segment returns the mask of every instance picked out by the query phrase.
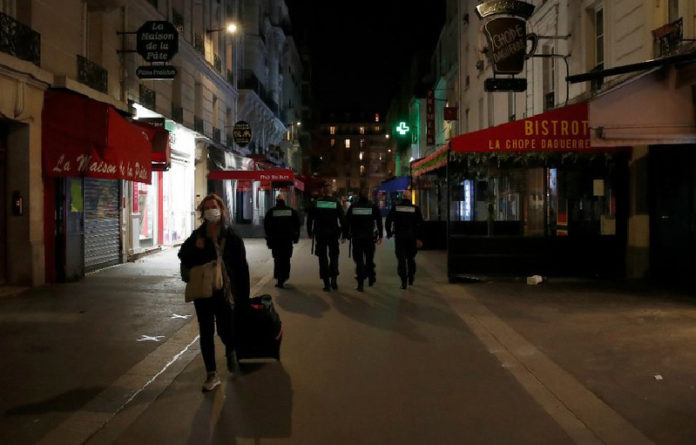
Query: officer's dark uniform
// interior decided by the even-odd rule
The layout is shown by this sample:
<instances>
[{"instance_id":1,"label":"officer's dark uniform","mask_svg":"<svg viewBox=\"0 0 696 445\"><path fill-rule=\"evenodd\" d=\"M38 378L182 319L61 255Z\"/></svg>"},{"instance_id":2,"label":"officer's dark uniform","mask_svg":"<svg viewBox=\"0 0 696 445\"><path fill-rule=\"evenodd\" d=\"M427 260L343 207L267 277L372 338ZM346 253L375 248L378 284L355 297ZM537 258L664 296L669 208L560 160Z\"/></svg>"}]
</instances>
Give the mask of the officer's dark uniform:
<instances>
[{"instance_id":1,"label":"officer's dark uniform","mask_svg":"<svg viewBox=\"0 0 696 445\"><path fill-rule=\"evenodd\" d=\"M293 243L298 243L300 232L300 221L297 212L293 209L285 204L284 199L276 199L276 206L272 208L265 214L264 225L266 235L267 245L271 249L274 260L274 277L277 281L276 287L283 287L283 283L289 278L290 268L290 261L293 251Z\"/></svg>"},{"instance_id":2,"label":"officer's dark uniform","mask_svg":"<svg viewBox=\"0 0 696 445\"><path fill-rule=\"evenodd\" d=\"M422 216L419 207L414 205L408 199L403 199L400 203L392 208L388 214L386 221L386 229L387 237L395 236L395 251L398 262L398 266L397 271L402 283L401 287L404 289L407 287L407 282L412 285L414 280L414 276L416 271L415 256L417 252L417 247L418 231L422 223Z\"/></svg>"},{"instance_id":3,"label":"officer's dark uniform","mask_svg":"<svg viewBox=\"0 0 696 445\"><path fill-rule=\"evenodd\" d=\"M347 213L346 217L348 229L347 232L352 241L352 254L356 267L357 290L362 291L365 278L368 278L368 283L371 287L376 280L374 259L375 247L375 241L382 238L383 227L381 215L378 207L365 197L361 196L358 201L351 205ZM377 227L377 232L375 232L375 223Z\"/></svg>"},{"instance_id":4,"label":"officer's dark uniform","mask_svg":"<svg viewBox=\"0 0 696 445\"><path fill-rule=\"evenodd\" d=\"M317 200L309 210L307 220L307 230L309 237L313 236L316 242L315 253L319 259L320 278L324 281L324 290L337 289L336 277L340 274L338 269L339 249L339 239L345 226L343 209L340 202L334 198L327 195Z\"/></svg>"}]
</instances>

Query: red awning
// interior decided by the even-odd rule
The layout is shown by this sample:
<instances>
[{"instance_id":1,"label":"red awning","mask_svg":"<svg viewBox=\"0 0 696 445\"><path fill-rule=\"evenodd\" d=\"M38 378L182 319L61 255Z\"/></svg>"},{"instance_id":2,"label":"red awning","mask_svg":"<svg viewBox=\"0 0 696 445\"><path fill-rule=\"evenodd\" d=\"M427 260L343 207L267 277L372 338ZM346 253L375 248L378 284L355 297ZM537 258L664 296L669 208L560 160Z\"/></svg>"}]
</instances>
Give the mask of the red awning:
<instances>
[{"instance_id":1,"label":"red awning","mask_svg":"<svg viewBox=\"0 0 696 445\"><path fill-rule=\"evenodd\" d=\"M451 140L451 150L455 152L544 152L559 152L563 151L586 152L600 151L590 146L588 104L584 102L537 115L524 119L507 123L478 131L457 136Z\"/></svg>"},{"instance_id":2,"label":"red awning","mask_svg":"<svg viewBox=\"0 0 696 445\"><path fill-rule=\"evenodd\" d=\"M273 170L214 170L209 172L208 179L213 180L242 180L263 181L286 182L293 182L294 178L294 172L290 169L277 169Z\"/></svg>"},{"instance_id":3,"label":"red awning","mask_svg":"<svg viewBox=\"0 0 696 445\"><path fill-rule=\"evenodd\" d=\"M296 177L295 179L294 177L294 185L295 189L299 190L304 192L305 188L304 182L300 179Z\"/></svg>"},{"instance_id":4,"label":"red awning","mask_svg":"<svg viewBox=\"0 0 696 445\"><path fill-rule=\"evenodd\" d=\"M445 145L426 157L416 160L411 163L411 174L413 177L417 177L438 169L446 165L447 163L447 152L448 146Z\"/></svg>"},{"instance_id":5,"label":"red awning","mask_svg":"<svg viewBox=\"0 0 696 445\"><path fill-rule=\"evenodd\" d=\"M161 127L156 126L146 122L135 121L131 122L142 129L147 133L149 138L152 143L152 155L151 162L153 171L167 171L171 165L171 149L169 135L169 131Z\"/></svg>"},{"instance_id":6,"label":"red awning","mask_svg":"<svg viewBox=\"0 0 696 445\"><path fill-rule=\"evenodd\" d=\"M120 179L146 183L151 183L151 168L152 142L147 133L124 118L110 105L80 95L58 90L48 90L45 94L44 108L42 114L42 152L43 172L44 176L65 177L86 176L95 178Z\"/></svg>"}]
</instances>

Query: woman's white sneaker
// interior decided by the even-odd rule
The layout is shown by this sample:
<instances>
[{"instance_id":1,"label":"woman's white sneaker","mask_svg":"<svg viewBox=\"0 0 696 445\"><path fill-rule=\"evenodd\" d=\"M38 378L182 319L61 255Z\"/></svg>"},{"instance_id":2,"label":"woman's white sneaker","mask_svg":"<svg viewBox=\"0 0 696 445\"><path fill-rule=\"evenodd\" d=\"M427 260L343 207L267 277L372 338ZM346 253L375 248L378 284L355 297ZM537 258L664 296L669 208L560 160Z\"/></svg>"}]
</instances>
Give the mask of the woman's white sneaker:
<instances>
[{"instance_id":1,"label":"woman's white sneaker","mask_svg":"<svg viewBox=\"0 0 696 445\"><path fill-rule=\"evenodd\" d=\"M202 391L205 392L211 391L217 387L221 382L216 372L211 372L207 374L207 377L202 387Z\"/></svg>"}]
</instances>

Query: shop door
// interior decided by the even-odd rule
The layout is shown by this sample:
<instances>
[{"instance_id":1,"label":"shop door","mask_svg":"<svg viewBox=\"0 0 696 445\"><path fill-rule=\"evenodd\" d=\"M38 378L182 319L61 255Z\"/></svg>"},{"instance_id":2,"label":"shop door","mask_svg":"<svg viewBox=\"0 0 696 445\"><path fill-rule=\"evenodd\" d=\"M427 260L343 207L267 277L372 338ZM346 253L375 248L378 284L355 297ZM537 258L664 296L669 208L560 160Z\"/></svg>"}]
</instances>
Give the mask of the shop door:
<instances>
[{"instance_id":1,"label":"shop door","mask_svg":"<svg viewBox=\"0 0 696 445\"><path fill-rule=\"evenodd\" d=\"M74 281L79 280L84 276L83 259L83 234L84 230L83 187L83 178L57 179L56 192L56 276L59 281Z\"/></svg>"},{"instance_id":2,"label":"shop door","mask_svg":"<svg viewBox=\"0 0 696 445\"><path fill-rule=\"evenodd\" d=\"M121 259L120 214L119 210L120 196L120 180L85 178L84 204L85 226L84 243L84 265L85 271L91 271L120 263Z\"/></svg>"},{"instance_id":3,"label":"shop door","mask_svg":"<svg viewBox=\"0 0 696 445\"><path fill-rule=\"evenodd\" d=\"M696 247L696 146L685 145L683 146L669 146L651 147L649 153L651 206L650 219L650 232L651 272L654 276L675 281L692 281L695 271L693 257Z\"/></svg>"}]
</instances>

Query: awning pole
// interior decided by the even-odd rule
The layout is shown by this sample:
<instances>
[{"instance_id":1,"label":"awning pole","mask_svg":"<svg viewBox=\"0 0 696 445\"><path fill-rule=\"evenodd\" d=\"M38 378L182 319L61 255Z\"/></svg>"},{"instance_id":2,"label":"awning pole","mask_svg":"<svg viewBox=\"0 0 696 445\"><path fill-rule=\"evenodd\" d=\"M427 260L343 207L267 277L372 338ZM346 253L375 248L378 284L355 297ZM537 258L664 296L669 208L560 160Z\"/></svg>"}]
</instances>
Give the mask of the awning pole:
<instances>
[{"instance_id":1,"label":"awning pole","mask_svg":"<svg viewBox=\"0 0 696 445\"><path fill-rule=\"evenodd\" d=\"M447 266L447 272L448 280L452 280L450 273L451 268L450 267L450 209L451 205L450 201L451 197L450 176L450 158L451 142L448 142L446 165L446 180L447 194L446 203L447 207L446 238Z\"/></svg>"}]
</instances>

